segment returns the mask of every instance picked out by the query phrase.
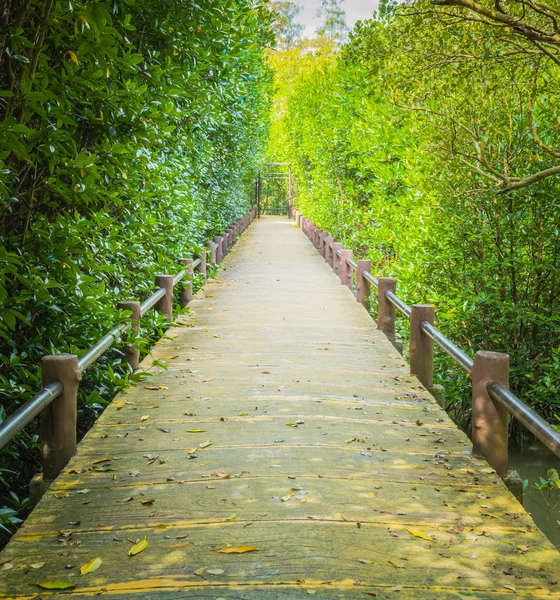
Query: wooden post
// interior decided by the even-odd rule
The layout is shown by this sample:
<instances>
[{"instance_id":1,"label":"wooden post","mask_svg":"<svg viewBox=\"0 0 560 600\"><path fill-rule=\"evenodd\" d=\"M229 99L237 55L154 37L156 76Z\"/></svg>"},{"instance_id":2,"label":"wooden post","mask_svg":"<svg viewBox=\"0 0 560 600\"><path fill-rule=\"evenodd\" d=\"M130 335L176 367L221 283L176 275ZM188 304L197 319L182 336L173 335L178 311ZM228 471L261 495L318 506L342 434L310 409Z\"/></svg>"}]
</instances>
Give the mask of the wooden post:
<instances>
[{"instance_id":1,"label":"wooden post","mask_svg":"<svg viewBox=\"0 0 560 600\"><path fill-rule=\"evenodd\" d=\"M215 242L209 241L205 244L211 254L208 257L209 260L211 264L216 264L216 246Z\"/></svg>"},{"instance_id":2,"label":"wooden post","mask_svg":"<svg viewBox=\"0 0 560 600\"><path fill-rule=\"evenodd\" d=\"M343 249L341 253L342 255L339 270L339 276L341 280L341 284L347 286L351 291L353 287L352 284L352 268L348 265L347 260L353 260L353 251L348 249Z\"/></svg>"},{"instance_id":3,"label":"wooden post","mask_svg":"<svg viewBox=\"0 0 560 600\"><path fill-rule=\"evenodd\" d=\"M131 322L131 329L136 333L140 330L141 308L140 302L136 301L119 301L117 305L118 309L131 311L132 315L128 318ZM122 350L123 354L123 360L129 364L133 371L136 371L139 367L140 350L130 345L125 345Z\"/></svg>"},{"instance_id":4,"label":"wooden post","mask_svg":"<svg viewBox=\"0 0 560 600\"><path fill-rule=\"evenodd\" d=\"M325 257L325 241L327 237L327 232L321 231L319 233L319 238L318 249L320 254L324 259Z\"/></svg>"},{"instance_id":5,"label":"wooden post","mask_svg":"<svg viewBox=\"0 0 560 600\"><path fill-rule=\"evenodd\" d=\"M391 342L395 342L395 320L396 322L395 306L387 299L386 294L388 291L395 293L397 282L395 278L383 277L378 279L377 299L378 303L377 328L384 333Z\"/></svg>"},{"instance_id":6,"label":"wooden post","mask_svg":"<svg viewBox=\"0 0 560 600\"><path fill-rule=\"evenodd\" d=\"M182 309L191 302L193 298L193 259L187 258L179 259L179 261L182 265L186 266L188 281L184 285L180 295L180 305Z\"/></svg>"},{"instance_id":7,"label":"wooden post","mask_svg":"<svg viewBox=\"0 0 560 600\"><path fill-rule=\"evenodd\" d=\"M221 237L222 237L222 255L223 257L227 256L229 252L228 245L228 233L224 232Z\"/></svg>"},{"instance_id":8,"label":"wooden post","mask_svg":"<svg viewBox=\"0 0 560 600\"><path fill-rule=\"evenodd\" d=\"M492 400L487 390L487 385L490 380L497 381L509 390L509 358L507 354L485 351L478 351L475 356L472 372L472 432L473 454L484 457L493 469L502 477L506 475L508 468L508 414L506 408Z\"/></svg>"},{"instance_id":9,"label":"wooden post","mask_svg":"<svg viewBox=\"0 0 560 600\"><path fill-rule=\"evenodd\" d=\"M335 239L331 236L327 236L324 240L325 248L325 252L324 257L326 262L332 267L332 261L331 250L332 252L331 246Z\"/></svg>"},{"instance_id":10,"label":"wooden post","mask_svg":"<svg viewBox=\"0 0 560 600\"><path fill-rule=\"evenodd\" d=\"M167 321L170 322L173 320L173 292L174 284L172 275L157 275L155 281L156 287L165 289L166 293L155 305L155 309L162 313Z\"/></svg>"},{"instance_id":11,"label":"wooden post","mask_svg":"<svg viewBox=\"0 0 560 600\"><path fill-rule=\"evenodd\" d=\"M411 309L410 322L410 373L416 375L424 387L430 390L433 384L433 341L421 330L420 325L424 320L433 325L435 316L435 310L433 305L414 304Z\"/></svg>"},{"instance_id":12,"label":"wooden post","mask_svg":"<svg viewBox=\"0 0 560 600\"><path fill-rule=\"evenodd\" d=\"M204 282L206 281L207 273L207 253L205 249L202 249L200 255L200 259L201 261L199 267L199 272Z\"/></svg>"},{"instance_id":13,"label":"wooden post","mask_svg":"<svg viewBox=\"0 0 560 600\"><path fill-rule=\"evenodd\" d=\"M333 262L333 270L340 278L340 271L341 257L338 256L337 252L340 251L342 252L344 245L343 243L338 242L333 244L333 254L332 258Z\"/></svg>"},{"instance_id":14,"label":"wooden post","mask_svg":"<svg viewBox=\"0 0 560 600\"><path fill-rule=\"evenodd\" d=\"M356 279L357 285L357 289L356 300L360 303L369 311L370 307L370 302L369 298L371 291L371 283L363 277L363 272L371 272L371 262L368 260L359 260L357 263Z\"/></svg>"},{"instance_id":15,"label":"wooden post","mask_svg":"<svg viewBox=\"0 0 560 600\"><path fill-rule=\"evenodd\" d=\"M81 372L78 366L78 356L69 354L45 356L42 360L42 387L57 380L63 384L63 390L61 395L42 411L40 431L43 480L52 481L57 477L70 459L76 453L77 441L76 433L77 415L77 395L79 383L81 379Z\"/></svg>"},{"instance_id":16,"label":"wooden post","mask_svg":"<svg viewBox=\"0 0 560 600\"><path fill-rule=\"evenodd\" d=\"M220 263L223 259L223 247L222 238L221 236L217 236L213 238L216 245L216 263Z\"/></svg>"}]
</instances>

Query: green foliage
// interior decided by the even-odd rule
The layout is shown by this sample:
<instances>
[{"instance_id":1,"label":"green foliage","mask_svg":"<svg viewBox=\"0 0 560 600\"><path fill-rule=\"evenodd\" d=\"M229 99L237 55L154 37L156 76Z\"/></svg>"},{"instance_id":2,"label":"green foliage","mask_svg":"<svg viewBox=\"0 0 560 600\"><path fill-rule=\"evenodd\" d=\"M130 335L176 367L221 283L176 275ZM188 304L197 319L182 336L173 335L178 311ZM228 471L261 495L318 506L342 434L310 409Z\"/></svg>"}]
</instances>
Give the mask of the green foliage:
<instances>
[{"instance_id":1,"label":"green foliage","mask_svg":"<svg viewBox=\"0 0 560 600\"><path fill-rule=\"evenodd\" d=\"M533 175L555 168L560 135L556 120L559 66L512 33L438 12L428 0L421 0L405 6L383 5L375 19L358 25L338 53L322 41L269 57L278 79L270 159L291 162L297 175L300 210L359 256L371 259L375 275L397 277L400 296L409 303L426 302L436 305L439 328L472 355L478 348L510 353L512 388L551 421L559 411L560 367L560 336L558 262L560 255L557 199L560 181L552 175L533 180ZM470 390L469 381L450 359L439 356L436 377L445 385L449 407L458 419L468 425ZM406 323L401 322L401 335L405 335Z\"/></svg>"},{"instance_id":2,"label":"green foliage","mask_svg":"<svg viewBox=\"0 0 560 600\"><path fill-rule=\"evenodd\" d=\"M0 396L3 418L39 389L39 364L42 355L60 352L80 353L122 317L116 309L117 300L143 298L153 289L154 274L178 271L177 258L199 253L205 242L247 211L252 183L261 163L268 128L271 76L263 57L263 48L271 43L268 9L247 0L181 2L174 0L75 1L12 1L4 14L0 82ZM80 434L84 433L105 404L134 377L122 365L116 349L87 371L80 397ZM37 467L37 440L32 427L0 454L0 472L4 491L11 484L20 496ZM144 336L152 340L163 333L163 320L153 313L143 320ZM2 521L14 524L14 514L5 512Z\"/></svg>"}]
</instances>

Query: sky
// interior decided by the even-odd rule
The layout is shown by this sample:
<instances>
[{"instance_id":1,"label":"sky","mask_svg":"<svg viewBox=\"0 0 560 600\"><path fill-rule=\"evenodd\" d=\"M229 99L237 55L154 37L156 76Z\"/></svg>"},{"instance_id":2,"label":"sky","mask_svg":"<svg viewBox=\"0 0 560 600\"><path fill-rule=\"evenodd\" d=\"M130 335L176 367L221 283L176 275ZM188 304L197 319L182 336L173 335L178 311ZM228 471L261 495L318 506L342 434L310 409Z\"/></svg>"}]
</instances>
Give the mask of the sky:
<instances>
[{"instance_id":1,"label":"sky","mask_svg":"<svg viewBox=\"0 0 560 600\"><path fill-rule=\"evenodd\" d=\"M370 17L374 9L378 4L377 0L345 0L342 5L346 12L346 19L349 27L351 30L356 22ZM319 22L315 16L320 4L320 0L295 0L295 4L301 7L301 12L295 20L305 26L304 37L311 37L315 34L315 29L319 26Z\"/></svg>"}]
</instances>

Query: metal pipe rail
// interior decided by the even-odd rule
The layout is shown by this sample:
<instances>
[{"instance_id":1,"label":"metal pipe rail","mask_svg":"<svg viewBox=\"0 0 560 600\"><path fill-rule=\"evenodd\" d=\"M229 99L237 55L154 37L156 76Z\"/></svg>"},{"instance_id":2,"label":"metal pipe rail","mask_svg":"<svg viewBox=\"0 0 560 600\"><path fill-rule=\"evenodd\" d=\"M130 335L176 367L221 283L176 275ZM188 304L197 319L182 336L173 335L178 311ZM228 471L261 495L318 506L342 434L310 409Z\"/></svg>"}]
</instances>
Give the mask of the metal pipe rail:
<instances>
[{"instance_id":1,"label":"metal pipe rail","mask_svg":"<svg viewBox=\"0 0 560 600\"><path fill-rule=\"evenodd\" d=\"M0 425L0 449L12 441L14 437L32 421L55 400L63 394L65 388L64 381L56 380L44 383L43 389L22 405ZM154 307L158 308L169 317L169 304L172 312L172 298L168 298L168 291L173 292L173 287L189 275L192 270L200 267L203 278L206 273L206 251L202 257L194 259L187 269L183 269L173 277L169 276L173 283L168 287L160 287L142 303L138 303L138 318ZM81 373L94 363L132 326L139 327L139 323L133 324L130 319L115 326L77 359L77 369ZM217 238L220 242L219 252L216 243L209 241L206 245L212 252L210 259L212 263L220 262L227 250L233 246L236 240L236 235L242 233L250 224L257 214L254 208ZM167 311L163 308L162 302L167 302Z\"/></svg>"},{"instance_id":2,"label":"metal pipe rail","mask_svg":"<svg viewBox=\"0 0 560 600\"><path fill-rule=\"evenodd\" d=\"M507 414L512 415L530 431L553 453L560 457L560 433L507 388L507 371L509 367L509 356L499 353L477 352L474 360L452 342L433 325L434 306L418 305L409 306L395 294L396 280L391 278L376 279L372 274L370 261L355 261L347 256L353 251L341 249L339 244L335 247L335 239L322 231L295 209L294 214L296 220L341 279L341 283L353 290L353 271L356 272L357 301L362 303L369 311L370 284L378 289L378 328L386 334L391 341L395 341L395 307L410 320L410 369L428 389L432 389L433 371L433 347L434 343L468 374L473 377L473 451L486 457L499 474L503 476L507 471ZM493 425L498 427L504 435L489 436L487 428ZM498 415L496 406L504 407L508 413ZM350 269L340 267L340 260L346 255L345 262ZM338 258L332 261L333 255Z\"/></svg>"},{"instance_id":3,"label":"metal pipe rail","mask_svg":"<svg viewBox=\"0 0 560 600\"><path fill-rule=\"evenodd\" d=\"M547 422L508 389L496 381L489 381L486 387L491 398L503 406L507 411L527 428L545 446L556 455L560 457L560 433L551 427L551 425Z\"/></svg>"}]
</instances>

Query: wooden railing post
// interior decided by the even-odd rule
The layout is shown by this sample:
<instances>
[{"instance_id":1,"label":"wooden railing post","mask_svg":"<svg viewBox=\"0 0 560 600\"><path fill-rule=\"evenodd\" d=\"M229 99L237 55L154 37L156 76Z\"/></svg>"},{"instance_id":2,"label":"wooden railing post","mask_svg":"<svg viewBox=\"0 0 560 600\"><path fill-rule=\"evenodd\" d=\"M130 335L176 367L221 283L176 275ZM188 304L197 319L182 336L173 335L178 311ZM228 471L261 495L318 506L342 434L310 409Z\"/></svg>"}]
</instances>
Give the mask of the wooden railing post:
<instances>
[{"instance_id":1,"label":"wooden railing post","mask_svg":"<svg viewBox=\"0 0 560 600\"><path fill-rule=\"evenodd\" d=\"M326 262L332 267L332 248L331 248L333 241L334 243L334 239L332 236L328 236L324 238L325 250L324 257Z\"/></svg>"},{"instance_id":2,"label":"wooden railing post","mask_svg":"<svg viewBox=\"0 0 560 600\"><path fill-rule=\"evenodd\" d=\"M344 244L342 243L338 242L333 244L332 257L333 265L333 270L340 278L340 271L341 257L338 256L337 252L343 250Z\"/></svg>"},{"instance_id":3,"label":"wooden railing post","mask_svg":"<svg viewBox=\"0 0 560 600\"><path fill-rule=\"evenodd\" d=\"M132 311L129 319L131 322L131 328L134 332L138 332L140 330L141 308L140 302L136 301L119 301L117 305L118 309ZM139 367L139 361L140 353L139 349L129 345L127 345L122 348L123 356L123 360L129 364L133 371L136 371Z\"/></svg>"},{"instance_id":4,"label":"wooden railing post","mask_svg":"<svg viewBox=\"0 0 560 600\"><path fill-rule=\"evenodd\" d=\"M420 325L424 320L433 325L435 317L435 309L433 305L414 304L411 309L410 321L410 373L415 375L426 389L431 390L433 383L433 341L422 331Z\"/></svg>"},{"instance_id":5,"label":"wooden railing post","mask_svg":"<svg viewBox=\"0 0 560 600\"><path fill-rule=\"evenodd\" d=\"M188 280L185 283L181 292L180 297L180 305L182 309L191 302L193 298L193 258L183 258L179 260L180 264L186 266Z\"/></svg>"},{"instance_id":6,"label":"wooden railing post","mask_svg":"<svg viewBox=\"0 0 560 600\"><path fill-rule=\"evenodd\" d=\"M207 276L207 253L205 249L202 249L200 254L200 258L199 273L205 283Z\"/></svg>"},{"instance_id":7,"label":"wooden railing post","mask_svg":"<svg viewBox=\"0 0 560 600\"><path fill-rule=\"evenodd\" d=\"M165 289L166 293L155 305L155 309L162 313L167 321L170 322L173 320L173 292L174 284L172 275L157 275L155 281L156 287Z\"/></svg>"},{"instance_id":8,"label":"wooden railing post","mask_svg":"<svg viewBox=\"0 0 560 600\"><path fill-rule=\"evenodd\" d=\"M386 294L388 291L395 293L397 282L395 278L381 277L378 281L377 299L378 305L377 326L387 337L391 342L395 342L395 320L396 322L395 306L387 299Z\"/></svg>"},{"instance_id":9,"label":"wooden railing post","mask_svg":"<svg viewBox=\"0 0 560 600\"><path fill-rule=\"evenodd\" d=\"M221 236L217 236L213 238L216 245L216 261L217 263L221 263L223 259L223 241Z\"/></svg>"},{"instance_id":10,"label":"wooden railing post","mask_svg":"<svg viewBox=\"0 0 560 600\"><path fill-rule=\"evenodd\" d=\"M369 311L370 307L370 301L371 285L368 280L364 278L363 273L371 271L371 262L368 260L360 260L357 262L356 281L357 282L356 289L356 300L360 303Z\"/></svg>"},{"instance_id":11,"label":"wooden railing post","mask_svg":"<svg viewBox=\"0 0 560 600\"><path fill-rule=\"evenodd\" d=\"M43 356L42 363L42 387L59 380L64 388L61 394L46 407L42 410L40 424L41 459L42 473L34 476L30 483L30 504L33 508L45 493L54 479L58 476L76 452L77 444L77 396L81 373L78 364L78 356L69 354Z\"/></svg>"},{"instance_id":12,"label":"wooden railing post","mask_svg":"<svg viewBox=\"0 0 560 600\"><path fill-rule=\"evenodd\" d=\"M327 232L321 231L319 233L319 238L318 249L320 254L324 259L326 256L325 250L326 246L325 241L328 236Z\"/></svg>"},{"instance_id":13,"label":"wooden railing post","mask_svg":"<svg viewBox=\"0 0 560 600\"><path fill-rule=\"evenodd\" d=\"M215 242L209 241L205 244L211 254L208 257L209 262L212 264L216 264L216 246Z\"/></svg>"},{"instance_id":14,"label":"wooden railing post","mask_svg":"<svg viewBox=\"0 0 560 600\"><path fill-rule=\"evenodd\" d=\"M351 291L353 287L352 280L352 268L348 265L347 261L353 259L353 251L348 249L343 249L341 253L342 254L341 259L339 270L339 276L341 280L341 284L347 286Z\"/></svg>"},{"instance_id":15,"label":"wooden railing post","mask_svg":"<svg viewBox=\"0 0 560 600\"><path fill-rule=\"evenodd\" d=\"M509 358L507 354L485 351L478 351L475 356L472 372L472 432L473 454L485 458L493 469L503 478L508 472L508 414L506 408L492 400L487 390L488 381L494 380L509 389Z\"/></svg>"},{"instance_id":16,"label":"wooden railing post","mask_svg":"<svg viewBox=\"0 0 560 600\"><path fill-rule=\"evenodd\" d=\"M57 477L70 459L76 453L77 443L76 427L77 423L77 396L81 373L78 364L78 356L69 354L45 356L42 360L42 387L57 380L63 384L63 390L61 395L42 411L40 431L43 480L52 481Z\"/></svg>"}]
</instances>

